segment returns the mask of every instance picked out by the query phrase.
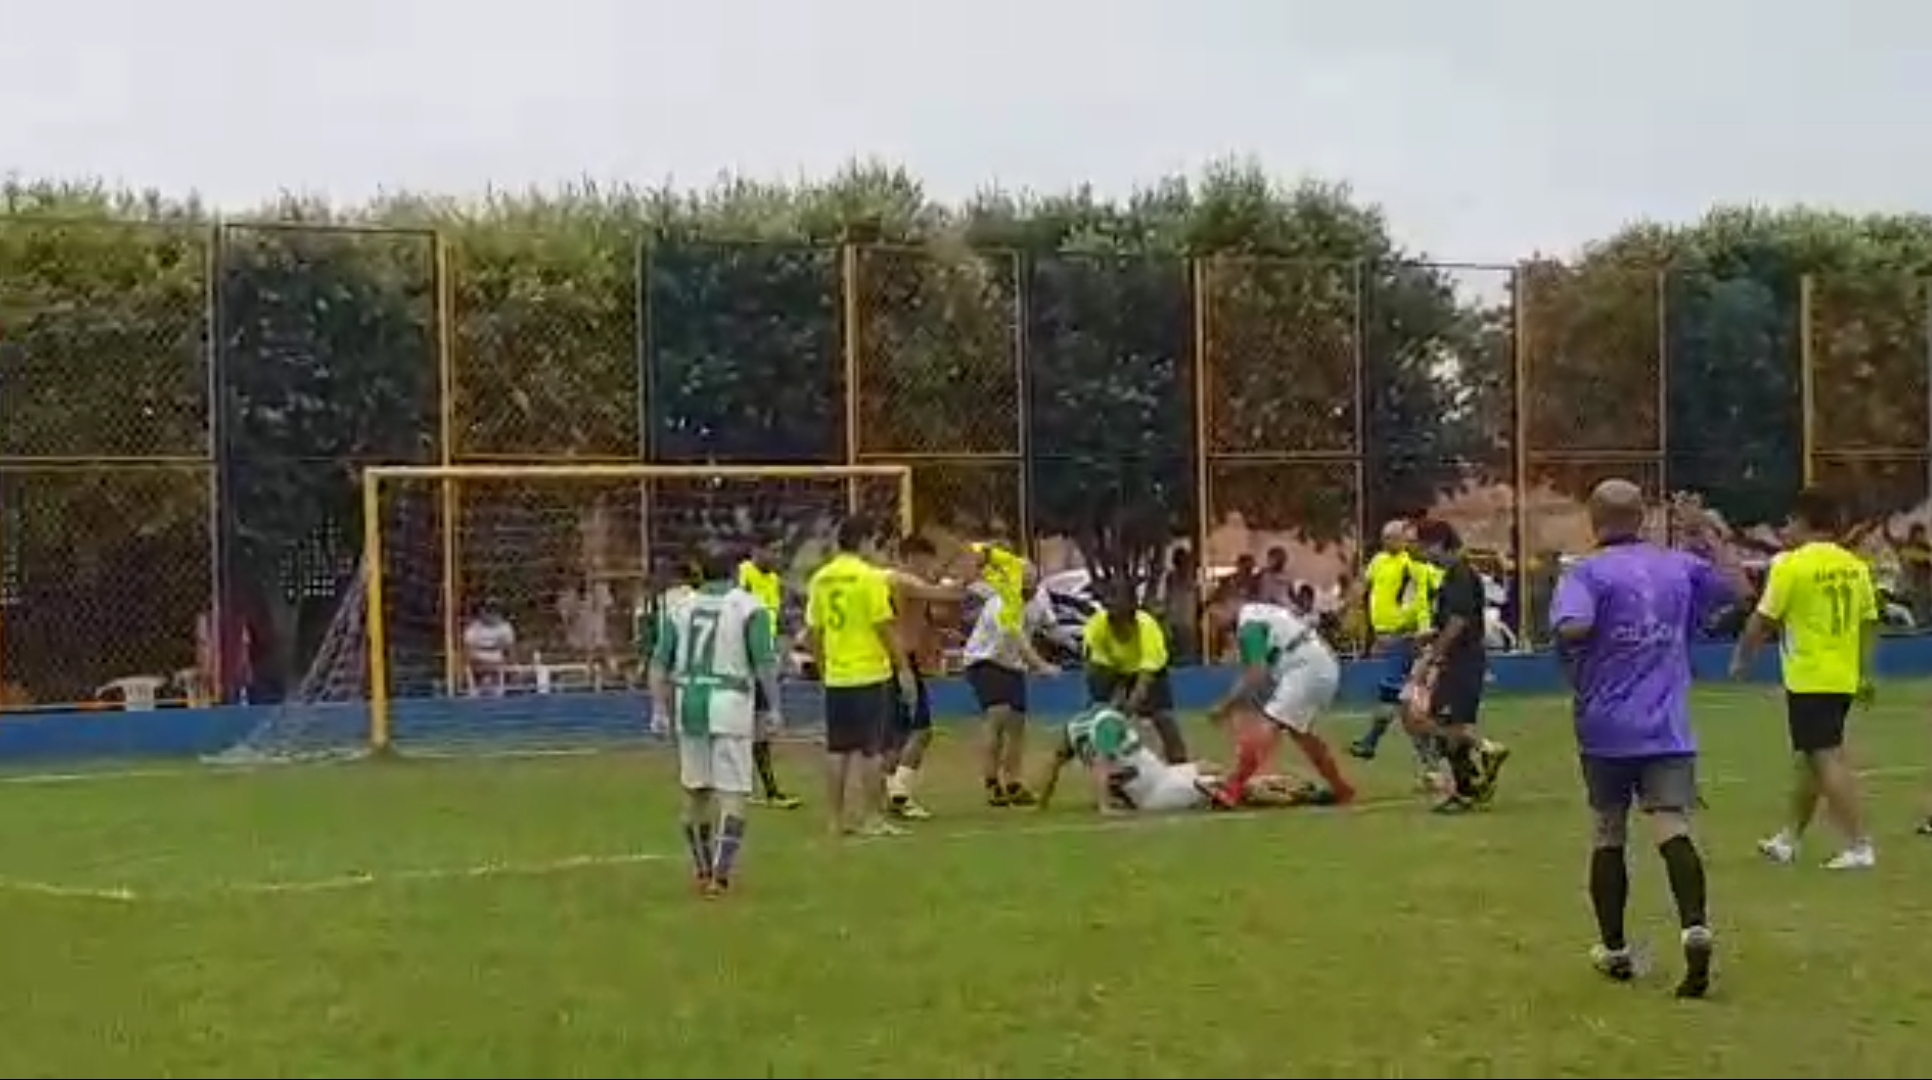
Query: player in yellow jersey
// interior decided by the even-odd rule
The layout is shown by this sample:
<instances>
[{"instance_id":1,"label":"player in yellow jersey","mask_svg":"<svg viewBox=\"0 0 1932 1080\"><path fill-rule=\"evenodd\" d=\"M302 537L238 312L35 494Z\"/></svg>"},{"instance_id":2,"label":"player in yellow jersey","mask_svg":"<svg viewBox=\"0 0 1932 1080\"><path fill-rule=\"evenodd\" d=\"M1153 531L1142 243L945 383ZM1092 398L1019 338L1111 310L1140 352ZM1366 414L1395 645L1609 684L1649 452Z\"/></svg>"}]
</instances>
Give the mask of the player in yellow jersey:
<instances>
[{"instance_id":1,"label":"player in yellow jersey","mask_svg":"<svg viewBox=\"0 0 1932 1080\"><path fill-rule=\"evenodd\" d=\"M882 758L900 697L914 699L917 689L902 660L906 652L898 638L888 575L860 554L873 534L866 521L854 517L839 524L834 555L810 577L805 624L824 690L825 741L830 825L835 833L855 831L865 835L897 835L902 831L887 821ZM862 807L857 823L847 817L848 791L854 770L859 773Z\"/></svg>"},{"instance_id":2,"label":"player in yellow jersey","mask_svg":"<svg viewBox=\"0 0 1932 1080\"><path fill-rule=\"evenodd\" d=\"M782 577L778 569L777 553L773 546L766 544L753 549L737 567L737 584L763 603L770 613L777 640L785 641ZM756 776L760 790L753 802L758 805L794 810L803 804L801 800L784 792L777 781L772 751L774 703L767 700L763 684L759 682L755 689L759 725L753 747Z\"/></svg>"},{"instance_id":3,"label":"player in yellow jersey","mask_svg":"<svg viewBox=\"0 0 1932 1080\"><path fill-rule=\"evenodd\" d=\"M1853 703L1870 698L1879 615L1868 563L1836 542L1843 523L1837 502L1821 491L1809 488L1798 496L1786 539L1792 546L1772 561L1762 596L1732 657L1731 672L1735 678L1747 672L1758 648L1775 633L1779 635L1788 727L1797 770L1787 826L1759 845L1762 855L1781 864L1793 861L1802 837L1821 804L1848 845L1825 865L1831 869L1863 869L1875 864L1875 852L1863 822L1856 779L1844 750L1847 719Z\"/></svg>"},{"instance_id":4,"label":"player in yellow jersey","mask_svg":"<svg viewBox=\"0 0 1932 1080\"><path fill-rule=\"evenodd\" d=\"M1381 532L1381 549L1368 561L1363 577L1364 600L1370 632L1370 654L1384 666L1378 688L1378 703L1369 728L1348 750L1356 758L1373 760L1381 741L1400 714L1402 690L1409 680L1416 656L1417 637L1427 628L1431 598L1428 584L1436 575L1436 568L1414 555L1415 529L1410 521L1398 519L1387 522ZM1431 738L1413 735L1419 765L1427 767L1433 763L1434 749Z\"/></svg>"}]
</instances>

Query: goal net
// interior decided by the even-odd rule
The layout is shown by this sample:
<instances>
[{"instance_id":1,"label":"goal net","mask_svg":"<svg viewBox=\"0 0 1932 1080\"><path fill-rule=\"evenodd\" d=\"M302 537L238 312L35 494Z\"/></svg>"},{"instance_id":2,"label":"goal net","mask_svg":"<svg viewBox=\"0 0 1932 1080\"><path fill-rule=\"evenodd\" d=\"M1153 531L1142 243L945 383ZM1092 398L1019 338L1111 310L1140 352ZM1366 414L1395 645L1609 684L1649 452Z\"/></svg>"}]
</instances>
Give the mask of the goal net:
<instances>
[{"instance_id":1,"label":"goal net","mask_svg":"<svg viewBox=\"0 0 1932 1080\"><path fill-rule=\"evenodd\" d=\"M808 730L818 725L818 695L804 692L793 635L802 622L803 581L825 556L839 520L860 513L886 531L905 532L912 522L910 470L902 466L806 467L595 466L378 467L364 472L362 568L337 611L307 674L291 697L219 760L239 762L352 755L376 748L419 753L578 750L650 737L642 655L659 599L700 553L723 553L736 560L758 547L774 550L787 596L779 620L787 675L784 711L788 731Z\"/></svg>"}]
</instances>

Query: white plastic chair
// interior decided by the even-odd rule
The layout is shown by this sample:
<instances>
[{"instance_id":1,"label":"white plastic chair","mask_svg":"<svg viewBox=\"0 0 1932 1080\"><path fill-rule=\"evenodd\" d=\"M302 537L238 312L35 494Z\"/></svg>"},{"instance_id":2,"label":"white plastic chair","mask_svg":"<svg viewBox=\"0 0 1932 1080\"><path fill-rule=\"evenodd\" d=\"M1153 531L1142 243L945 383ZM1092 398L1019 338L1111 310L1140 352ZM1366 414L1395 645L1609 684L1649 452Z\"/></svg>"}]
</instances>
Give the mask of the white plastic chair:
<instances>
[{"instance_id":1,"label":"white plastic chair","mask_svg":"<svg viewBox=\"0 0 1932 1080\"><path fill-rule=\"evenodd\" d=\"M158 692L169 683L166 678L148 675L137 675L118 678L96 689L95 698L102 700L109 700L118 695L126 711L147 711L155 709Z\"/></svg>"}]
</instances>

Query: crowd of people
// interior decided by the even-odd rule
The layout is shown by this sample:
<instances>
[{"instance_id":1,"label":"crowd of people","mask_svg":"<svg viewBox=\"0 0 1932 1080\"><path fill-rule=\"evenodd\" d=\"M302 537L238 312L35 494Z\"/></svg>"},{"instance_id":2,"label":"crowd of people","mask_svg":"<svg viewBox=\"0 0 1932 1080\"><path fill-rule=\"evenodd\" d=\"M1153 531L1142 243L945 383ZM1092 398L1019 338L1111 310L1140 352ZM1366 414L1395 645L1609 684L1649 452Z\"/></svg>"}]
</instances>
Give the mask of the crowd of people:
<instances>
[{"instance_id":1,"label":"crowd of people","mask_svg":"<svg viewBox=\"0 0 1932 1080\"><path fill-rule=\"evenodd\" d=\"M1025 758L1028 673L1053 671L1031 643L1041 613L1027 561L998 544L973 545L961 584L944 575L932 544L909 536L884 553L864 520L842 523L833 553L810 578L803 622L824 690L827 827L838 835L891 836L928 815L916 793L932 719L926 684L942 620L956 610L968 623L965 675L985 719L982 767L986 803L1000 808L1048 805L1069 770L1086 778L1084 797L1098 814L1348 804L1357 793L1316 724L1337 696L1338 656L1297 605L1265 594L1258 577L1234 579L1209 598L1204 626L1232 643L1237 669L1210 715L1233 752L1226 768L1195 758L1174 713L1169 634L1132 589L1114 589L1083 631L1089 706L1056 732L1050 753L1031 776ZM1691 724L1692 645L1711 610L1759 594L1734 656L1734 674L1747 670L1757 650L1775 637L1782 651L1790 744L1798 767L1787 821L1759 846L1766 859L1793 862L1821 807L1843 841L1825 866L1854 871L1877 863L1843 744L1853 704L1870 696L1878 617L1870 565L1841 544L1841 508L1820 490L1798 496L1783 550L1758 591L1730 546L1717 543L1717 523L1692 500L1675 501L1675 544L1644 540L1645 498L1635 483L1605 480L1588 499L1597 550L1567 567L1555 590L1548 623L1574 690L1574 728L1585 794L1594 814L1587 887L1599 934L1591 960L1606 977L1627 982L1636 972L1625 929L1631 810L1643 812L1679 913L1684 963L1679 996L1705 996L1715 953L1705 869L1690 824L1698 800L1697 747ZM774 778L767 740L779 716L776 577L757 555L738 564L711 557L663 605L648 664L655 719L675 736L686 803L683 826L698 887L709 896L728 892L753 799L796 807ZM1452 526L1429 520L1391 523L1366 574L1364 603L1389 674L1369 729L1347 749L1368 760L1398 722L1408 734L1439 813L1461 813L1494 800L1508 749L1478 731L1486 682L1483 588ZM1279 744L1292 743L1318 780L1304 780L1271 769Z\"/></svg>"}]
</instances>

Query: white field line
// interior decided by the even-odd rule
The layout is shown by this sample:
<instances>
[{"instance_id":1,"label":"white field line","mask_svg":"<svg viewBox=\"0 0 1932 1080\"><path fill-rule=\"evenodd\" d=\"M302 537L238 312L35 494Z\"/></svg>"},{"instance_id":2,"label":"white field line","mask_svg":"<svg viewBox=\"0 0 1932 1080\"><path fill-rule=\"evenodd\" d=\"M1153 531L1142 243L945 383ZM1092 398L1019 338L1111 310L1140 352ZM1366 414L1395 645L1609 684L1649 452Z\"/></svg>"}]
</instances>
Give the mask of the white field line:
<instances>
[{"instance_id":1,"label":"white field line","mask_svg":"<svg viewBox=\"0 0 1932 1080\"><path fill-rule=\"evenodd\" d=\"M124 887L89 887L46 881L0 877L0 893L123 904L218 897L298 895L417 884L513 878L544 878L683 860L682 854L641 851L574 855L545 860L488 862L467 866L342 873L323 877L237 881L203 880L190 889L147 892ZM1027 837L1094 834L1267 820L1282 816L1279 810L1108 818L917 831L917 837L854 841L852 847L892 846L982 840L995 837ZM1340 818L1410 809L1420 812L1417 798L1399 796L1381 798L1338 809L1308 808L1301 815ZM1506 806L1580 803L1580 792L1532 791L1509 794ZM1872 779L1921 777L1929 771L1924 765L1864 769L1859 775ZM1719 777L1705 780L1705 788L1735 787L1747 782L1741 777Z\"/></svg>"}]
</instances>

